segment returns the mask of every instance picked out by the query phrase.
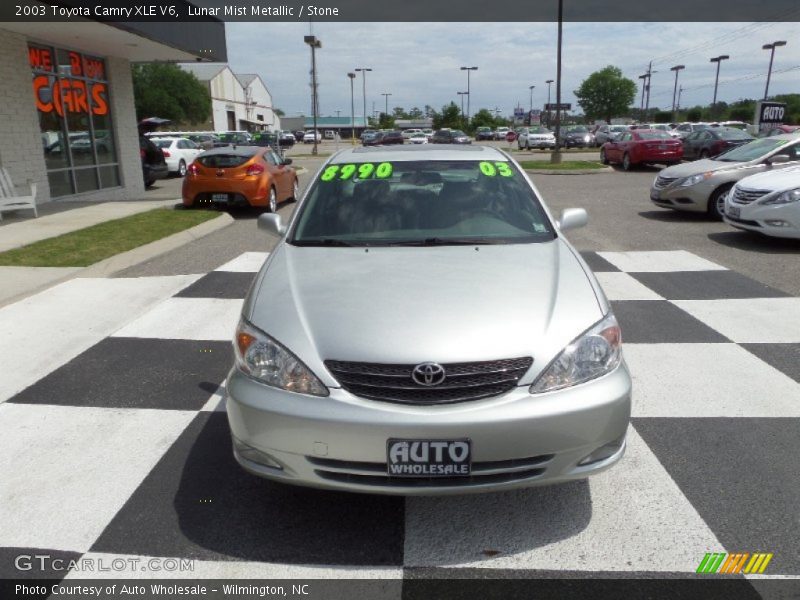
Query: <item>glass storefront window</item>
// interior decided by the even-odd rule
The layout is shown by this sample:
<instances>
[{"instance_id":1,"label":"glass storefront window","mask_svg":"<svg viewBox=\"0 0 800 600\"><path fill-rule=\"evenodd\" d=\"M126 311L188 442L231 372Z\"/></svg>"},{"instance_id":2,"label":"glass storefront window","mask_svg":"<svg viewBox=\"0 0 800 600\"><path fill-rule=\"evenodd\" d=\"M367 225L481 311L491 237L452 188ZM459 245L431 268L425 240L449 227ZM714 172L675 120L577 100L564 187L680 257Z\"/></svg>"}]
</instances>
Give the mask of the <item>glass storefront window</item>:
<instances>
[{"instance_id":1,"label":"glass storefront window","mask_svg":"<svg viewBox=\"0 0 800 600\"><path fill-rule=\"evenodd\" d=\"M120 185L118 154L114 142L114 133L109 101L109 89L105 61L100 58L69 50L31 44L28 48L30 66L32 71L34 98L39 115L43 150L52 197L75 194Z\"/></svg>"}]
</instances>

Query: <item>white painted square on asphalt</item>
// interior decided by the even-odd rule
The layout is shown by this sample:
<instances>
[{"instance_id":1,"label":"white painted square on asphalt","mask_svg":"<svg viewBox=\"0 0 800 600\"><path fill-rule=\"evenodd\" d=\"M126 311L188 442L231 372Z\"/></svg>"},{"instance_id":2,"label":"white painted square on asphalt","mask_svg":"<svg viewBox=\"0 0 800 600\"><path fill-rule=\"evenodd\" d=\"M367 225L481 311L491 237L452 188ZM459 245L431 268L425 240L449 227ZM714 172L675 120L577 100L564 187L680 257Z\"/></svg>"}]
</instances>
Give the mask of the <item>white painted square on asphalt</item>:
<instances>
[{"instance_id":1,"label":"white painted square on asphalt","mask_svg":"<svg viewBox=\"0 0 800 600\"><path fill-rule=\"evenodd\" d=\"M161 303L135 321L117 331L112 337L119 337L229 341L233 339L234 332L240 316L243 300L237 299L195 298L173 297Z\"/></svg>"},{"instance_id":2,"label":"white painted square on asphalt","mask_svg":"<svg viewBox=\"0 0 800 600\"><path fill-rule=\"evenodd\" d=\"M634 389L632 413L634 417L800 417L800 384L736 344L628 344L624 346L624 355L632 376Z\"/></svg>"},{"instance_id":3,"label":"white painted square on asphalt","mask_svg":"<svg viewBox=\"0 0 800 600\"><path fill-rule=\"evenodd\" d=\"M13 304L0 308L0 355L2 359L3 375L0 379L0 403L6 400L68 362L153 306L168 298L200 278L200 274L174 276L131 278L83 278L71 280Z\"/></svg>"},{"instance_id":4,"label":"white painted square on asphalt","mask_svg":"<svg viewBox=\"0 0 800 600\"><path fill-rule=\"evenodd\" d=\"M215 269L216 271L237 272L258 272L268 256L269 252L246 252Z\"/></svg>"},{"instance_id":5,"label":"white painted square on asphalt","mask_svg":"<svg viewBox=\"0 0 800 600\"><path fill-rule=\"evenodd\" d=\"M319 566L247 561L231 561L191 560L191 570L181 568L181 563L185 558L156 557L90 552L81 557L84 563L88 559L95 565L118 565L122 570L110 569L103 571L71 571L66 579L92 579L96 578L111 579L134 579L143 578L174 579L191 577L191 579L396 579L402 579L402 567ZM377 596L377 598L393 598L400 599L399 595Z\"/></svg>"},{"instance_id":6,"label":"white painted square on asphalt","mask_svg":"<svg viewBox=\"0 0 800 600\"><path fill-rule=\"evenodd\" d=\"M671 301L677 306L703 322L736 343L800 343L800 298L757 298L751 299L700 300L689 300Z\"/></svg>"},{"instance_id":7,"label":"white painted square on asphalt","mask_svg":"<svg viewBox=\"0 0 800 600\"><path fill-rule=\"evenodd\" d=\"M672 272L718 270L727 270L726 268L713 262L707 260L685 250L676 250L674 251L640 251L618 252L597 252L600 256L624 272Z\"/></svg>"},{"instance_id":8,"label":"white painted square on asphalt","mask_svg":"<svg viewBox=\"0 0 800 600\"><path fill-rule=\"evenodd\" d=\"M613 468L584 481L501 493L443 497L411 497L406 500L405 566L437 566L532 570L694 572L702 555L711 548L722 550L721 544L640 436L630 427L626 457Z\"/></svg>"},{"instance_id":9,"label":"white painted square on asphalt","mask_svg":"<svg viewBox=\"0 0 800 600\"><path fill-rule=\"evenodd\" d=\"M599 272L595 274L609 301L638 300L663 300L664 298L637 280L627 273L621 272Z\"/></svg>"},{"instance_id":10,"label":"white painted square on asphalt","mask_svg":"<svg viewBox=\"0 0 800 600\"><path fill-rule=\"evenodd\" d=\"M193 411L91 408L6 403L0 406L0 468L0 546L38 548L84 552L88 550L115 515L195 415Z\"/></svg>"}]
</instances>

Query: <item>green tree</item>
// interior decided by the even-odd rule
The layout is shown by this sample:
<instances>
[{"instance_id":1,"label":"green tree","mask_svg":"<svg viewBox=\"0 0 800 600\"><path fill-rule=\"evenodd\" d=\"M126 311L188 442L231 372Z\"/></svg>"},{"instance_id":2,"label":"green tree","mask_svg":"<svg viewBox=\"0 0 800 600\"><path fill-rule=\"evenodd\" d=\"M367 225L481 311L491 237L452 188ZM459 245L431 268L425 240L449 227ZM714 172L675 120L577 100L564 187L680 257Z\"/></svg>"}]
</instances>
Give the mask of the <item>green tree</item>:
<instances>
[{"instance_id":1,"label":"green tree","mask_svg":"<svg viewBox=\"0 0 800 600\"><path fill-rule=\"evenodd\" d=\"M281 117L285 116L285 112L282 109L278 108L274 108L273 111L274 112L276 116Z\"/></svg>"},{"instance_id":2,"label":"green tree","mask_svg":"<svg viewBox=\"0 0 800 600\"><path fill-rule=\"evenodd\" d=\"M448 128L461 129L465 127L464 119L463 119L459 108L455 103L451 101L450 104L443 106L441 112L433 114L433 123L434 129Z\"/></svg>"},{"instance_id":3,"label":"green tree","mask_svg":"<svg viewBox=\"0 0 800 600\"><path fill-rule=\"evenodd\" d=\"M626 115L636 95L637 87L633 81L624 77L620 69L610 65L591 74L574 93L587 118L591 120L598 119L603 119L610 123L611 118Z\"/></svg>"},{"instance_id":4,"label":"green tree","mask_svg":"<svg viewBox=\"0 0 800 600\"><path fill-rule=\"evenodd\" d=\"M687 111L687 120L692 122L696 122L701 120L702 116L702 106L695 106Z\"/></svg>"},{"instance_id":5,"label":"green tree","mask_svg":"<svg viewBox=\"0 0 800 600\"><path fill-rule=\"evenodd\" d=\"M395 117L387 114L382 111L379 116L378 123L378 127L381 129L394 129L395 125Z\"/></svg>"},{"instance_id":6,"label":"green tree","mask_svg":"<svg viewBox=\"0 0 800 600\"><path fill-rule=\"evenodd\" d=\"M496 120L494 114L485 108L479 110L472 116L471 123L472 128L483 127L496 127Z\"/></svg>"},{"instance_id":7,"label":"green tree","mask_svg":"<svg viewBox=\"0 0 800 600\"><path fill-rule=\"evenodd\" d=\"M136 114L139 119L156 116L177 122L194 124L206 121L211 113L211 101L208 89L199 81L195 75L181 69L177 65L166 63L147 63L132 65L132 73Z\"/></svg>"},{"instance_id":8,"label":"green tree","mask_svg":"<svg viewBox=\"0 0 800 600\"><path fill-rule=\"evenodd\" d=\"M407 113L407 117L411 119L419 119L423 118L424 114L422 110L421 111L418 107L414 107Z\"/></svg>"}]
</instances>

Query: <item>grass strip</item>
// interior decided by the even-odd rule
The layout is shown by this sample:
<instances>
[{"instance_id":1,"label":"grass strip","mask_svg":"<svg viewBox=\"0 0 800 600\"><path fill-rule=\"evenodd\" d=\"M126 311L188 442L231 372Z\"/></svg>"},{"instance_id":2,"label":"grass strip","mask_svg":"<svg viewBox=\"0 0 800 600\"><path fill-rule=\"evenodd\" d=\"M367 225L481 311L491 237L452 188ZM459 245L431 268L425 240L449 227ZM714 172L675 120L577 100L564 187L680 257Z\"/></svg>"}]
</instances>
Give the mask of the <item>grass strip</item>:
<instances>
[{"instance_id":1,"label":"grass strip","mask_svg":"<svg viewBox=\"0 0 800 600\"><path fill-rule=\"evenodd\" d=\"M163 238L190 228L219 216L218 212L197 210L175 210L167 208L159 208L152 210L99 224L0 253L0 266L47 267L85 267L110 257Z\"/></svg>"}]
</instances>

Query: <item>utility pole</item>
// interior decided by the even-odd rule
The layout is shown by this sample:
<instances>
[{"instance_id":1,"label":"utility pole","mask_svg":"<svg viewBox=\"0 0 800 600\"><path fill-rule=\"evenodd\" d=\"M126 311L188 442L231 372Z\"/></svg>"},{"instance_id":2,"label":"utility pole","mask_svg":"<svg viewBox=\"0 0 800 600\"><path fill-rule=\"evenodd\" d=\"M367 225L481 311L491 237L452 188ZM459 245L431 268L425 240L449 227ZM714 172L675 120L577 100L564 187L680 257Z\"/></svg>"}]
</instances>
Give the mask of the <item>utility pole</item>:
<instances>
[{"instance_id":1,"label":"utility pole","mask_svg":"<svg viewBox=\"0 0 800 600\"><path fill-rule=\"evenodd\" d=\"M646 93L645 116L645 121L648 121L647 117L649 114L649 105L651 85L651 78L654 71L652 71L652 62L651 60L648 67L647 76Z\"/></svg>"},{"instance_id":2,"label":"utility pole","mask_svg":"<svg viewBox=\"0 0 800 600\"><path fill-rule=\"evenodd\" d=\"M561 75L562 59L563 21L563 0L558 0L558 7L557 54L556 95L556 118L555 133L556 143L555 148L551 156L551 162L556 164L561 162L560 142L560 131L561 117L560 112L561 104L561 87L562 79Z\"/></svg>"},{"instance_id":3,"label":"utility pole","mask_svg":"<svg viewBox=\"0 0 800 600\"><path fill-rule=\"evenodd\" d=\"M362 72L362 81L363 103L363 113L364 125L365 129L368 127L366 105L366 72L373 70L369 68L361 67L363 68L356 68L355 72Z\"/></svg>"},{"instance_id":4,"label":"utility pole","mask_svg":"<svg viewBox=\"0 0 800 600\"><path fill-rule=\"evenodd\" d=\"M639 79L642 80L642 91L640 103L640 116L643 116L644 112L644 101L646 86L647 74L639 75Z\"/></svg>"},{"instance_id":5,"label":"utility pole","mask_svg":"<svg viewBox=\"0 0 800 600\"><path fill-rule=\"evenodd\" d=\"M355 142L355 130L354 107L354 80L356 76L355 72L348 72L347 75L350 81L351 93L351 142L354 146Z\"/></svg>"},{"instance_id":6,"label":"utility pole","mask_svg":"<svg viewBox=\"0 0 800 600\"><path fill-rule=\"evenodd\" d=\"M785 46L787 42L785 41L776 41L771 44L766 44L762 46L762 49L767 49L771 50L771 54L766 84L764 96L764 100L767 100L769 86L773 64L775 49L776 47Z\"/></svg>"},{"instance_id":7,"label":"utility pole","mask_svg":"<svg viewBox=\"0 0 800 600\"><path fill-rule=\"evenodd\" d=\"M685 69L685 65L677 65L670 68L670 70L675 72L675 80L673 93L672 108L672 118L674 122L676 119L676 98L678 82L678 75L680 70Z\"/></svg>"},{"instance_id":8,"label":"utility pole","mask_svg":"<svg viewBox=\"0 0 800 600\"><path fill-rule=\"evenodd\" d=\"M321 41L313 35L304 36L304 42L308 44L311 48L312 66L312 97L313 119L314 141L314 145L312 149L312 155L318 154L318 134L317 125L318 111L317 88L315 50L322 47Z\"/></svg>"},{"instance_id":9,"label":"utility pole","mask_svg":"<svg viewBox=\"0 0 800 600\"><path fill-rule=\"evenodd\" d=\"M532 112L533 110L533 91L535 87L535 85L531 85L530 87L529 85L530 95L530 106L529 111Z\"/></svg>"},{"instance_id":10,"label":"utility pole","mask_svg":"<svg viewBox=\"0 0 800 600\"><path fill-rule=\"evenodd\" d=\"M712 111L717 99L718 83L720 68L721 61L729 59L731 57L728 55L721 55L710 59L710 62L716 63L716 73L712 106Z\"/></svg>"},{"instance_id":11,"label":"utility pole","mask_svg":"<svg viewBox=\"0 0 800 600\"><path fill-rule=\"evenodd\" d=\"M548 86L548 91L547 104L550 104L551 100L551 84L555 81L551 79L545 82ZM548 108L547 110L547 127L549 128L551 124L550 110Z\"/></svg>"},{"instance_id":12,"label":"utility pole","mask_svg":"<svg viewBox=\"0 0 800 600\"><path fill-rule=\"evenodd\" d=\"M478 70L477 66L470 67L466 67L462 66L459 70L467 71L467 121L469 121L470 115L470 72Z\"/></svg>"},{"instance_id":13,"label":"utility pole","mask_svg":"<svg viewBox=\"0 0 800 600\"><path fill-rule=\"evenodd\" d=\"M384 96L385 100L385 110L384 115L385 113L388 119L388 97L392 95L392 93L383 93L380 95Z\"/></svg>"}]
</instances>

